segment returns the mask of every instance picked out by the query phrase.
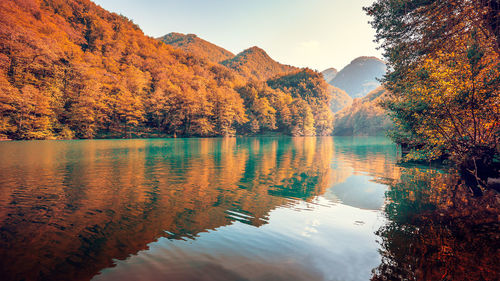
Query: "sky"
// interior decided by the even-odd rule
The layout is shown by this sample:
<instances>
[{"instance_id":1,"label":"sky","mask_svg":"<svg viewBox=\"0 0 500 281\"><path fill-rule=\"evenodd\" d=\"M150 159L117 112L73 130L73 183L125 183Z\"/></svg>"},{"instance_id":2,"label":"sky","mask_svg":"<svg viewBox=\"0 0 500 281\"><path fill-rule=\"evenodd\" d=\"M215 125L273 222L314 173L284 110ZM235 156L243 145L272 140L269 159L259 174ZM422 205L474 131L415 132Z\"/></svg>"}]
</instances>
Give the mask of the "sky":
<instances>
[{"instance_id":1,"label":"sky","mask_svg":"<svg viewBox=\"0 0 500 281\"><path fill-rule=\"evenodd\" d=\"M320 71L333 66L339 70L359 56L375 56L381 58L381 51L376 49L377 44L373 42L375 32L368 23L370 19L361 8L370 5L375 0L93 0L100 6L110 11L124 15L139 25L146 35L159 37L171 32L191 33L222 47L236 54L252 46L257 46L263 49L274 59L282 63L302 67L307 67Z\"/></svg>"}]
</instances>

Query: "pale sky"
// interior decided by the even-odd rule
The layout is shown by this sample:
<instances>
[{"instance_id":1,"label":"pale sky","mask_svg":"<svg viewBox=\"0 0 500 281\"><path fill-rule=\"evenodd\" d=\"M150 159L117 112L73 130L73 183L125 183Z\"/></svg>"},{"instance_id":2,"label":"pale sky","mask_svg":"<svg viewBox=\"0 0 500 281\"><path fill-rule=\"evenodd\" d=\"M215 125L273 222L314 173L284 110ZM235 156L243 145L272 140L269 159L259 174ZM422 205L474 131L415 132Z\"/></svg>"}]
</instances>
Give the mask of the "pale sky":
<instances>
[{"instance_id":1,"label":"pale sky","mask_svg":"<svg viewBox=\"0 0 500 281\"><path fill-rule=\"evenodd\" d=\"M257 46L263 49L274 59L282 63L302 67L308 67L321 71L329 67L340 69L358 56L375 56L381 58L381 51L376 49L376 45L373 41L375 32L367 22L371 19L362 11L362 6L369 6L375 0L93 0L107 10L125 15L139 25L146 35L158 37L171 32L193 33L236 54L252 46Z\"/></svg>"}]
</instances>

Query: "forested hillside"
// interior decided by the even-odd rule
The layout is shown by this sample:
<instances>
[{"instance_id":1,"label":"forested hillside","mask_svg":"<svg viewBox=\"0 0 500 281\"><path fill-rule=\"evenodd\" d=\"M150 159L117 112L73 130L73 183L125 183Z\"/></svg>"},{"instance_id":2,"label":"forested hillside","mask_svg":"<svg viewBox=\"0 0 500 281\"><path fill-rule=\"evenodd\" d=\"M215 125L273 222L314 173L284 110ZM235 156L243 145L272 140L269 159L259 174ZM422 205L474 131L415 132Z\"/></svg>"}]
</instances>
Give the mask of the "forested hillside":
<instances>
[{"instance_id":1,"label":"forested hillside","mask_svg":"<svg viewBox=\"0 0 500 281\"><path fill-rule=\"evenodd\" d=\"M224 65L236 71L247 78L258 80L266 80L276 76L286 74L298 70L298 68L291 66L279 63L274 60L263 50L254 46L236 55L234 58L221 62Z\"/></svg>"},{"instance_id":2,"label":"forested hillside","mask_svg":"<svg viewBox=\"0 0 500 281\"><path fill-rule=\"evenodd\" d=\"M167 44L183 50L187 52L210 60L214 62L219 62L233 58L235 55L227 50L200 38L194 34L170 33L157 39Z\"/></svg>"},{"instance_id":3,"label":"forested hillside","mask_svg":"<svg viewBox=\"0 0 500 281\"><path fill-rule=\"evenodd\" d=\"M329 107L332 96L328 89L328 86L320 73L307 69L303 69L274 79L268 80L267 84L272 88L279 90L292 97L292 102L288 105L291 116L290 124L287 125L292 135L329 135L332 131L332 127L333 115ZM287 112L280 115L285 121Z\"/></svg>"},{"instance_id":4,"label":"forested hillside","mask_svg":"<svg viewBox=\"0 0 500 281\"><path fill-rule=\"evenodd\" d=\"M235 55L221 47L204 40L193 34L170 33L157 39L167 44L183 50L195 56L205 58L214 62L218 62L241 75L247 79L253 80L264 81L274 77L284 75L299 70L299 68L282 64L274 60L261 48L254 46L243 51L235 56Z\"/></svg>"},{"instance_id":5,"label":"forested hillside","mask_svg":"<svg viewBox=\"0 0 500 281\"><path fill-rule=\"evenodd\" d=\"M381 86L362 98L356 98L351 105L343 109L335 114L334 127L333 135L348 136L369 136L386 135L389 129L391 129L393 125L385 109L382 108L380 104L383 98L387 96L387 90Z\"/></svg>"},{"instance_id":6,"label":"forested hillside","mask_svg":"<svg viewBox=\"0 0 500 281\"><path fill-rule=\"evenodd\" d=\"M307 70L266 83L249 82L238 74L263 80L298 69L276 63L269 66L265 63L270 59L264 51L253 47L225 63L228 67L234 68L237 72L198 56L174 48L145 35L138 26L123 16L108 12L88 0L26 0L22 1L0 0L0 138L23 139L179 136L222 136L266 130L297 135L326 134L331 126L325 123L332 114L326 106L330 98L322 83L318 82L319 73ZM256 100L242 91L246 88L272 94L264 94ZM275 123L259 117L262 111ZM309 86L320 85L305 89L302 82Z\"/></svg>"},{"instance_id":7,"label":"forested hillside","mask_svg":"<svg viewBox=\"0 0 500 281\"><path fill-rule=\"evenodd\" d=\"M394 141L412 150L405 156L405 160L429 161L446 158L458 168L467 185L476 195L480 195L487 186L488 178L499 178L500 140L500 62L500 4L498 0L461 0L420 1L378 0L364 10L372 17L371 23L376 32L376 40L384 50L384 55L390 69L384 79L384 85L390 92L384 104L395 124L395 130L391 135Z\"/></svg>"},{"instance_id":8,"label":"forested hillside","mask_svg":"<svg viewBox=\"0 0 500 281\"><path fill-rule=\"evenodd\" d=\"M332 98L330 105L331 111L335 113L352 104L353 100L346 92L340 89L330 85L328 85L328 89L331 94Z\"/></svg>"}]
</instances>

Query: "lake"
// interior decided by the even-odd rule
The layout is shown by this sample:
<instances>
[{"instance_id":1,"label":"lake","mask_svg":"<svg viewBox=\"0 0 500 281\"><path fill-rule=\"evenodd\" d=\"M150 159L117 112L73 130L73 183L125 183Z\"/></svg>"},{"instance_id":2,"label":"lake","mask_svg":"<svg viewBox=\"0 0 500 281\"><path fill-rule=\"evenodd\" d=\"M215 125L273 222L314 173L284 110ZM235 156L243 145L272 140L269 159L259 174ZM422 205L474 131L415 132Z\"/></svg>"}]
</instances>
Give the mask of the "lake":
<instances>
[{"instance_id":1,"label":"lake","mask_svg":"<svg viewBox=\"0 0 500 281\"><path fill-rule=\"evenodd\" d=\"M480 220L465 219L472 215L459 213L467 208L457 203L450 207L430 190L442 191L451 178L441 171L426 167L402 167L396 164L398 157L397 147L386 138L370 137L316 137L302 138L280 137L250 138L93 140L0 142L0 274L2 280L344 280L383 280L387 278L433 278L438 275L446 280L459 280L467 275L485 280L498 277L498 208L478 213ZM486 206L484 202L474 202L479 206Z\"/></svg>"}]
</instances>

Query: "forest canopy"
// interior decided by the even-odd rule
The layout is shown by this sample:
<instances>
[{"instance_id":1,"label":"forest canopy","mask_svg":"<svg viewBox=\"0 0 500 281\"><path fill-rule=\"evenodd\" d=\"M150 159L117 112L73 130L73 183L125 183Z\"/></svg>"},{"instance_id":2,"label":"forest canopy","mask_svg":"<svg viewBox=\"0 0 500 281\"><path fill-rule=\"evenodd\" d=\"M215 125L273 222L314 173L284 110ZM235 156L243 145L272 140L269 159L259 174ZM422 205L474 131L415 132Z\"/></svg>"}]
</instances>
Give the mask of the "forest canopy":
<instances>
[{"instance_id":1,"label":"forest canopy","mask_svg":"<svg viewBox=\"0 0 500 281\"><path fill-rule=\"evenodd\" d=\"M446 0L442 1L432 0L379 0L365 10L373 18L372 25L377 31L376 39L385 52L384 56L388 60L389 71L383 80L390 93L384 104L395 124L392 136L395 141L409 147L412 151L405 157L410 160L451 159L471 181L473 186L485 186L487 177L498 175L498 171L500 128L500 101L499 18L500 4L498 0Z\"/></svg>"},{"instance_id":2,"label":"forest canopy","mask_svg":"<svg viewBox=\"0 0 500 281\"><path fill-rule=\"evenodd\" d=\"M224 136L270 132L298 135L328 134L331 124L326 124L331 115L328 95L321 76L317 72L276 65L265 73L264 78L256 76L248 77L227 67L167 45L144 34L137 25L123 16L108 12L88 0L27 0L19 1L0 1L0 138L27 139L182 136ZM290 70L298 73L276 79L268 85L265 80L269 76L278 77L290 74ZM254 62L245 61L245 65L258 65ZM310 88L306 89L301 83L306 83Z\"/></svg>"}]
</instances>

